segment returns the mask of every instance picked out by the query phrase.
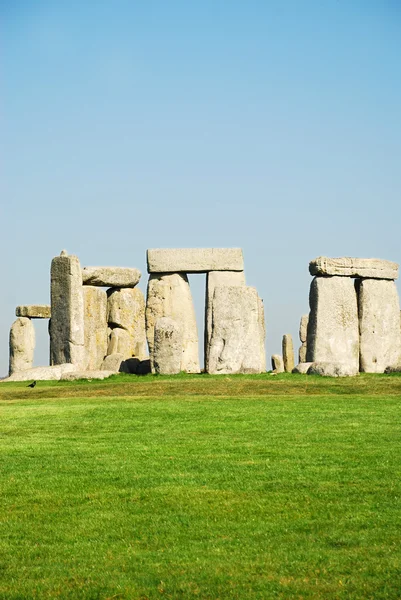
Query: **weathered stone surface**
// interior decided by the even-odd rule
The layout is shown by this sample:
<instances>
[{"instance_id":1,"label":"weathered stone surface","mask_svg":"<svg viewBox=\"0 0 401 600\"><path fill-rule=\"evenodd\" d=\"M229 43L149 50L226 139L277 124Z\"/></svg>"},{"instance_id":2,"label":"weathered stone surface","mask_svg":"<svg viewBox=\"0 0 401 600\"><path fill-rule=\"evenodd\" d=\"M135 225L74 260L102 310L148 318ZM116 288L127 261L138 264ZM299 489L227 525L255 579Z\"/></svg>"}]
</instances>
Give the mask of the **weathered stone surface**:
<instances>
[{"instance_id":1,"label":"weathered stone surface","mask_svg":"<svg viewBox=\"0 0 401 600\"><path fill-rule=\"evenodd\" d=\"M309 369L314 363L306 362L302 362L293 368L292 373L299 374L305 374L307 373Z\"/></svg>"},{"instance_id":2,"label":"weathered stone surface","mask_svg":"<svg viewBox=\"0 0 401 600\"><path fill-rule=\"evenodd\" d=\"M266 353L265 346L266 328L265 321L264 304L262 299L258 296L258 316L260 339L260 357L261 361L260 370L262 373L266 372Z\"/></svg>"},{"instance_id":3,"label":"weathered stone surface","mask_svg":"<svg viewBox=\"0 0 401 600\"><path fill-rule=\"evenodd\" d=\"M306 343L307 339L307 330L309 319L309 314L306 314L301 317L299 331L299 336L300 340L302 343Z\"/></svg>"},{"instance_id":4,"label":"weathered stone surface","mask_svg":"<svg viewBox=\"0 0 401 600\"><path fill-rule=\"evenodd\" d=\"M303 342L300 347L299 350L298 355L298 359L299 363L304 363L306 362L307 350L307 346L306 342Z\"/></svg>"},{"instance_id":5,"label":"weathered stone surface","mask_svg":"<svg viewBox=\"0 0 401 600\"><path fill-rule=\"evenodd\" d=\"M291 373L294 368L295 364L294 357L294 350L292 336L289 334L284 334L282 341L282 347L284 367L285 372Z\"/></svg>"},{"instance_id":6,"label":"weathered stone surface","mask_svg":"<svg viewBox=\"0 0 401 600\"><path fill-rule=\"evenodd\" d=\"M395 373L400 373L401 371L401 364L399 365L393 366L389 366L385 369L384 373L388 374Z\"/></svg>"},{"instance_id":7,"label":"weathered stone surface","mask_svg":"<svg viewBox=\"0 0 401 600\"><path fill-rule=\"evenodd\" d=\"M77 256L69 256L64 253L51 261L51 309L50 332L50 359L51 365L70 363L74 364L81 369L86 369L84 326L84 305L81 267Z\"/></svg>"},{"instance_id":8,"label":"weathered stone surface","mask_svg":"<svg viewBox=\"0 0 401 600\"><path fill-rule=\"evenodd\" d=\"M371 373L383 373L387 366L395 366L401 363L401 354L400 311L398 292L394 281L370 279L364 279L360 282L358 295L359 315L360 347L360 371Z\"/></svg>"},{"instance_id":9,"label":"weathered stone surface","mask_svg":"<svg viewBox=\"0 0 401 600\"><path fill-rule=\"evenodd\" d=\"M212 271L207 273L206 282L205 313L205 328L204 351L204 358L205 370L208 371L208 364L210 344L212 332L212 305L214 293L216 286L237 286L235 285L245 286L245 275L243 271Z\"/></svg>"},{"instance_id":10,"label":"weathered stone surface","mask_svg":"<svg viewBox=\"0 0 401 600\"><path fill-rule=\"evenodd\" d=\"M242 250L239 248L185 248L181 249L149 249L147 252L148 273L176 273L180 272L189 273L199 273L211 271L243 271L244 268Z\"/></svg>"},{"instance_id":11,"label":"weathered stone surface","mask_svg":"<svg viewBox=\"0 0 401 600\"><path fill-rule=\"evenodd\" d=\"M30 368L24 371L15 372L9 377L0 381L2 382L13 381L30 381L34 380L38 381L45 380L59 380L64 373L76 371L76 365L69 363L51 366Z\"/></svg>"},{"instance_id":12,"label":"weathered stone surface","mask_svg":"<svg viewBox=\"0 0 401 600\"><path fill-rule=\"evenodd\" d=\"M107 319L108 325L112 328L120 328L124 329L129 333L130 339L130 345L129 352L124 352L126 359L133 356L141 360L147 358L147 350L145 326L145 302L143 292L138 288L113 288L108 290Z\"/></svg>"},{"instance_id":13,"label":"weathered stone surface","mask_svg":"<svg viewBox=\"0 0 401 600\"><path fill-rule=\"evenodd\" d=\"M162 317L170 317L176 322L182 333L182 354L180 371L191 373L196 373L200 372L199 362L198 339L196 319L192 298L187 276L181 273L161 275L150 275L148 285L146 311L146 333L148 342L150 358L153 369L154 329L156 321Z\"/></svg>"},{"instance_id":14,"label":"weathered stone surface","mask_svg":"<svg viewBox=\"0 0 401 600\"><path fill-rule=\"evenodd\" d=\"M89 370L85 371L66 373L61 376L60 380L70 381L81 380L91 380L93 379L102 380L107 378L116 373L112 371L100 370Z\"/></svg>"},{"instance_id":15,"label":"weathered stone surface","mask_svg":"<svg viewBox=\"0 0 401 600\"><path fill-rule=\"evenodd\" d=\"M307 372L308 375L316 375L332 377L343 377L354 376L358 375L358 368L353 364L341 363L319 362L314 362L309 368Z\"/></svg>"},{"instance_id":16,"label":"weathered stone surface","mask_svg":"<svg viewBox=\"0 0 401 600\"><path fill-rule=\"evenodd\" d=\"M87 370L99 370L103 360L107 353L107 346L108 342L107 333L107 295L105 291L99 288L92 286L86 286L83 288L84 300L85 337L86 363Z\"/></svg>"},{"instance_id":17,"label":"weathered stone surface","mask_svg":"<svg viewBox=\"0 0 401 600\"><path fill-rule=\"evenodd\" d=\"M119 373L121 365L124 361L124 355L117 353L113 353L113 354L106 356L101 366L101 371L110 371L114 373Z\"/></svg>"},{"instance_id":18,"label":"weathered stone surface","mask_svg":"<svg viewBox=\"0 0 401 600\"><path fill-rule=\"evenodd\" d=\"M310 292L310 314L308 328L307 351L307 362L344 363L358 370L359 364L359 332L357 298L353 279L342 277L316 277L312 282Z\"/></svg>"},{"instance_id":19,"label":"weathered stone surface","mask_svg":"<svg viewBox=\"0 0 401 600\"><path fill-rule=\"evenodd\" d=\"M182 333L177 323L172 319L168 317L162 317L156 320L154 328L154 338L153 361L155 372L159 374L174 374L179 373L181 368L182 350L183 346L182 339Z\"/></svg>"},{"instance_id":20,"label":"weathered stone surface","mask_svg":"<svg viewBox=\"0 0 401 600\"><path fill-rule=\"evenodd\" d=\"M127 359L132 356L132 345L130 333L124 329L120 328L116 328L111 331L107 351L107 355L117 354L121 354Z\"/></svg>"},{"instance_id":21,"label":"weathered stone surface","mask_svg":"<svg viewBox=\"0 0 401 600\"><path fill-rule=\"evenodd\" d=\"M10 329L9 348L9 375L32 368L34 355L35 343L35 332L34 327L30 319L25 317L20 317L15 320Z\"/></svg>"},{"instance_id":22,"label":"weathered stone surface","mask_svg":"<svg viewBox=\"0 0 401 600\"><path fill-rule=\"evenodd\" d=\"M16 317L22 317L44 319L49 319L51 315L51 309L50 305L21 305L16 307Z\"/></svg>"},{"instance_id":23,"label":"weathered stone surface","mask_svg":"<svg viewBox=\"0 0 401 600\"><path fill-rule=\"evenodd\" d=\"M284 363L283 359L281 355L280 355L275 354L271 356L272 371L276 373L280 373L284 372Z\"/></svg>"},{"instance_id":24,"label":"weathered stone surface","mask_svg":"<svg viewBox=\"0 0 401 600\"><path fill-rule=\"evenodd\" d=\"M330 258L320 256L309 263L309 270L311 275L322 275L369 278L388 279L392 280L398 278L398 264L390 261L378 259L366 259L345 257L339 258Z\"/></svg>"},{"instance_id":25,"label":"weathered stone surface","mask_svg":"<svg viewBox=\"0 0 401 600\"><path fill-rule=\"evenodd\" d=\"M212 322L213 326L209 357L208 372L217 374L252 373L261 373L261 340L259 310L259 298L255 288L244 286L219 286L215 288L212 306Z\"/></svg>"},{"instance_id":26,"label":"weathered stone surface","mask_svg":"<svg viewBox=\"0 0 401 600\"><path fill-rule=\"evenodd\" d=\"M138 283L141 277L141 272L135 268L113 267L84 267L82 271L83 284L85 285L120 288L134 288Z\"/></svg>"}]
</instances>

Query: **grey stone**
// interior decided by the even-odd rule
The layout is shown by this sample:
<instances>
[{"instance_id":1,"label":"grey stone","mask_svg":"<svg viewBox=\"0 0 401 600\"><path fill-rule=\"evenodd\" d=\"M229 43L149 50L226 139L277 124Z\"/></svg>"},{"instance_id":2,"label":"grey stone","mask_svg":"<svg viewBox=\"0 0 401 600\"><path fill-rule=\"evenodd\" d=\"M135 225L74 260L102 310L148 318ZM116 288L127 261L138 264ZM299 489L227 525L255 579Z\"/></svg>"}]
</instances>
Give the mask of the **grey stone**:
<instances>
[{"instance_id":1,"label":"grey stone","mask_svg":"<svg viewBox=\"0 0 401 600\"><path fill-rule=\"evenodd\" d=\"M273 354L271 357L272 370L276 373L283 373L284 371L284 363L283 359L281 355Z\"/></svg>"},{"instance_id":2,"label":"grey stone","mask_svg":"<svg viewBox=\"0 0 401 600\"><path fill-rule=\"evenodd\" d=\"M298 359L299 363L304 363L306 362L307 350L307 343L305 342L303 342L300 347L299 350L298 355Z\"/></svg>"},{"instance_id":3,"label":"grey stone","mask_svg":"<svg viewBox=\"0 0 401 600\"><path fill-rule=\"evenodd\" d=\"M129 333L124 329L116 327L115 329L111 330L107 351L107 355L117 354L121 354L127 359L132 357L132 348L131 337Z\"/></svg>"},{"instance_id":4,"label":"grey stone","mask_svg":"<svg viewBox=\"0 0 401 600\"><path fill-rule=\"evenodd\" d=\"M113 371L99 370L90 370L86 371L66 373L61 376L60 380L65 381L87 380L91 380L93 379L98 380L102 380L107 378L115 374Z\"/></svg>"},{"instance_id":5,"label":"grey stone","mask_svg":"<svg viewBox=\"0 0 401 600\"><path fill-rule=\"evenodd\" d=\"M84 300L85 340L86 360L86 368L89 370L99 370L107 351L107 346L108 342L107 333L107 295L105 291L99 288L92 286L86 286L83 288Z\"/></svg>"},{"instance_id":6,"label":"grey stone","mask_svg":"<svg viewBox=\"0 0 401 600\"><path fill-rule=\"evenodd\" d=\"M143 292L138 288L113 288L108 290L107 319L108 324L112 329L119 328L124 329L128 332L130 340L130 346L128 351L124 351L125 358L129 358L133 356L141 360L147 358L147 348L145 326L145 302Z\"/></svg>"},{"instance_id":7,"label":"grey stone","mask_svg":"<svg viewBox=\"0 0 401 600\"><path fill-rule=\"evenodd\" d=\"M302 343L306 343L307 339L307 331L309 319L309 314L306 314L301 317L299 331L299 336L300 340Z\"/></svg>"},{"instance_id":8,"label":"grey stone","mask_svg":"<svg viewBox=\"0 0 401 600\"><path fill-rule=\"evenodd\" d=\"M20 317L15 320L10 329L9 348L9 375L32 368L34 355L35 343L35 332L34 327L30 319L25 317Z\"/></svg>"},{"instance_id":9,"label":"grey stone","mask_svg":"<svg viewBox=\"0 0 401 600\"><path fill-rule=\"evenodd\" d=\"M124 355L119 353L115 353L105 357L100 370L105 371L110 371L114 373L120 372L120 368L125 359Z\"/></svg>"},{"instance_id":10,"label":"grey stone","mask_svg":"<svg viewBox=\"0 0 401 600\"><path fill-rule=\"evenodd\" d=\"M266 372L266 353L265 346L266 328L265 321L264 304L262 299L258 296L258 317L260 340L260 360L261 358L260 371L262 373Z\"/></svg>"},{"instance_id":11,"label":"grey stone","mask_svg":"<svg viewBox=\"0 0 401 600\"><path fill-rule=\"evenodd\" d=\"M16 317L22 317L44 319L49 319L51 315L51 310L50 305L22 305L16 307Z\"/></svg>"},{"instance_id":12,"label":"grey stone","mask_svg":"<svg viewBox=\"0 0 401 600\"><path fill-rule=\"evenodd\" d=\"M69 372L76 371L76 365L69 363L51 366L35 367L23 371L15 372L9 377L0 381L2 382L15 381L27 381L34 380L38 381L45 380L60 380L63 374Z\"/></svg>"},{"instance_id":13,"label":"grey stone","mask_svg":"<svg viewBox=\"0 0 401 600\"><path fill-rule=\"evenodd\" d=\"M239 248L185 248L181 249L149 249L147 252L148 273L175 273L179 272L192 273L202 273L210 271L243 271L244 268L242 250Z\"/></svg>"},{"instance_id":14,"label":"grey stone","mask_svg":"<svg viewBox=\"0 0 401 600\"><path fill-rule=\"evenodd\" d=\"M219 286L215 288L212 306L212 322L213 326L209 357L208 372L216 374L255 373L261 373L261 339L259 310L259 298L255 288L244 286Z\"/></svg>"},{"instance_id":15,"label":"grey stone","mask_svg":"<svg viewBox=\"0 0 401 600\"><path fill-rule=\"evenodd\" d=\"M293 368L292 373L299 374L307 374L307 373L309 369L314 363L306 362L302 362Z\"/></svg>"},{"instance_id":16,"label":"grey stone","mask_svg":"<svg viewBox=\"0 0 401 600\"><path fill-rule=\"evenodd\" d=\"M243 271L211 271L207 273L206 282L205 313L205 329L204 352L204 358L205 370L208 371L208 364L210 344L212 333L212 305L214 293L216 286L237 286L235 285L245 286L245 275Z\"/></svg>"},{"instance_id":17,"label":"grey stone","mask_svg":"<svg viewBox=\"0 0 401 600\"><path fill-rule=\"evenodd\" d=\"M353 364L341 363L319 362L314 362L309 368L307 372L308 375L317 375L331 377L343 377L354 376L358 375L358 368Z\"/></svg>"},{"instance_id":18,"label":"grey stone","mask_svg":"<svg viewBox=\"0 0 401 600\"><path fill-rule=\"evenodd\" d=\"M345 257L337 258L331 258L320 256L309 263L309 270L311 275L321 275L370 278L387 279L393 280L398 278L398 264L390 261L378 259L366 259Z\"/></svg>"},{"instance_id":19,"label":"grey stone","mask_svg":"<svg viewBox=\"0 0 401 600\"><path fill-rule=\"evenodd\" d=\"M360 282L358 295L359 313L360 351L360 371L371 373L383 373L386 367L401 364L401 354L400 311L398 292L394 281L370 279L364 279Z\"/></svg>"},{"instance_id":20,"label":"grey stone","mask_svg":"<svg viewBox=\"0 0 401 600\"><path fill-rule=\"evenodd\" d=\"M82 271L83 283L85 285L120 288L134 288L138 283L141 277L141 273L137 268L114 267L84 267Z\"/></svg>"},{"instance_id":21,"label":"grey stone","mask_svg":"<svg viewBox=\"0 0 401 600\"><path fill-rule=\"evenodd\" d=\"M168 317L162 317L156 320L154 328L154 338L153 361L155 372L159 374L175 374L180 372L183 346L182 339L182 333L177 323L172 319Z\"/></svg>"},{"instance_id":22,"label":"grey stone","mask_svg":"<svg viewBox=\"0 0 401 600\"><path fill-rule=\"evenodd\" d=\"M357 298L353 279L342 277L315 277L311 284L310 295L310 314L308 328L307 351L307 362L344 363L355 369L359 368L359 332Z\"/></svg>"},{"instance_id":23,"label":"grey stone","mask_svg":"<svg viewBox=\"0 0 401 600\"><path fill-rule=\"evenodd\" d=\"M291 373L294 368L295 364L294 357L294 350L292 338L291 334L284 334L282 341L282 347L284 367L285 372Z\"/></svg>"},{"instance_id":24,"label":"grey stone","mask_svg":"<svg viewBox=\"0 0 401 600\"><path fill-rule=\"evenodd\" d=\"M70 363L74 364L81 370L85 369L86 363L85 350L84 319L84 305L82 279L82 272L78 258L72 255L64 255L53 258L51 265L51 309L50 332L50 359L51 365Z\"/></svg>"},{"instance_id":25,"label":"grey stone","mask_svg":"<svg viewBox=\"0 0 401 600\"><path fill-rule=\"evenodd\" d=\"M187 276L182 273L161 275L150 275L148 285L146 311L146 331L152 368L153 372L154 329L156 321L162 317L170 317L177 323L182 334L182 353L180 371L191 373L200 373L197 326L192 297Z\"/></svg>"}]
</instances>

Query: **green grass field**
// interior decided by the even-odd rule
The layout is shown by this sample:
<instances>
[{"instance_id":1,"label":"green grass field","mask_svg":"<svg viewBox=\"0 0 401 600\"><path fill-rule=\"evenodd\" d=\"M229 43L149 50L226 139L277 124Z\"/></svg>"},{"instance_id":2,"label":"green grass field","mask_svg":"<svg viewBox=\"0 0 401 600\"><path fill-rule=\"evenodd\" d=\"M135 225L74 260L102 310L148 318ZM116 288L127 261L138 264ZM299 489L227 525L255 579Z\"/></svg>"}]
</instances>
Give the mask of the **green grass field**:
<instances>
[{"instance_id":1,"label":"green grass field","mask_svg":"<svg viewBox=\"0 0 401 600\"><path fill-rule=\"evenodd\" d=\"M217 377L180 375L169 377L118 376L104 382L41 382L32 390L23 383L0 383L0 490L0 599L60 598L93 599L258 599L281 598L364 599L401 598L401 376L369 375L337 380L306 376L276 375Z\"/></svg>"}]
</instances>

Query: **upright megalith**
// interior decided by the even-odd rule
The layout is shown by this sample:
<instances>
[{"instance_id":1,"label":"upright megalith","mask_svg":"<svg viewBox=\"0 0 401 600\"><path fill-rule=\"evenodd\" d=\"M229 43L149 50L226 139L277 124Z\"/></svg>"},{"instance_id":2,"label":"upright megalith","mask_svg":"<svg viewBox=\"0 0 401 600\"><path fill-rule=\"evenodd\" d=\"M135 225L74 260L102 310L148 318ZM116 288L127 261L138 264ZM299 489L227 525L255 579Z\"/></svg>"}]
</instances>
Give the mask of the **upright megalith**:
<instances>
[{"instance_id":1,"label":"upright megalith","mask_svg":"<svg viewBox=\"0 0 401 600\"><path fill-rule=\"evenodd\" d=\"M294 350L292 336L289 334L284 334L282 341L282 348L284 367L285 372L291 373L294 368L295 364L294 359Z\"/></svg>"},{"instance_id":2,"label":"upright megalith","mask_svg":"<svg viewBox=\"0 0 401 600\"><path fill-rule=\"evenodd\" d=\"M108 336L107 331L107 295L104 289L92 286L84 286L83 290L84 298L85 338L85 351L87 362L85 367L89 370L99 370L104 359L107 353Z\"/></svg>"},{"instance_id":3,"label":"upright megalith","mask_svg":"<svg viewBox=\"0 0 401 600\"><path fill-rule=\"evenodd\" d=\"M400 304L397 289L394 281L373 279L362 279L359 285L358 301L359 307L360 355L360 371L371 373L383 373L387 367L393 367L401 364Z\"/></svg>"},{"instance_id":4,"label":"upright megalith","mask_svg":"<svg viewBox=\"0 0 401 600\"><path fill-rule=\"evenodd\" d=\"M346 363L352 369L359 365L359 331L357 297L354 282L351 278L339 276L326 277L318 276L313 279L310 291L310 312L307 339L307 362Z\"/></svg>"},{"instance_id":5,"label":"upright megalith","mask_svg":"<svg viewBox=\"0 0 401 600\"><path fill-rule=\"evenodd\" d=\"M301 316L299 331L299 336L301 343L301 345L299 349L298 358L299 363L306 363L307 347L307 331L309 319L309 314Z\"/></svg>"},{"instance_id":6,"label":"upright megalith","mask_svg":"<svg viewBox=\"0 0 401 600\"><path fill-rule=\"evenodd\" d=\"M112 330L121 329L126 331L129 336L129 344L127 349L124 339L128 339L124 333L119 339L121 344L119 351L123 351L125 358L135 357L142 360L147 356L147 350L145 326L145 301L143 293L138 287L133 288L112 288L108 290L107 315L107 321L108 325Z\"/></svg>"},{"instance_id":7,"label":"upright megalith","mask_svg":"<svg viewBox=\"0 0 401 600\"><path fill-rule=\"evenodd\" d=\"M148 284L146 310L146 333L148 342L152 371L154 371L153 355L154 349L154 330L156 321L162 317L169 317L175 321L182 334L182 351L180 371L191 373L200 373L198 349L198 337L195 313L191 293L187 276L183 273L159 274L150 275Z\"/></svg>"},{"instance_id":8,"label":"upright megalith","mask_svg":"<svg viewBox=\"0 0 401 600\"><path fill-rule=\"evenodd\" d=\"M266 326L263 299L258 296L258 314L259 330L260 352L260 357L261 361L260 370L262 373L266 372L266 351L265 346L266 330Z\"/></svg>"},{"instance_id":9,"label":"upright megalith","mask_svg":"<svg viewBox=\"0 0 401 600\"><path fill-rule=\"evenodd\" d=\"M208 370L208 364L211 338L212 334L212 306L214 291L217 286L245 286L245 278L244 271L211 271L207 273L206 282L205 313L205 332L204 347L205 369Z\"/></svg>"},{"instance_id":10,"label":"upright megalith","mask_svg":"<svg viewBox=\"0 0 401 600\"><path fill-rule=\"evenodd\" d=\"M182 333L177 323L172 319L168 317L162 317L156 320L154 328L154 338L153 359L154 371L159 374L175 374L180 372L182 356Z\"/></svg>"},{"instance_id":11,"label":"upright megalith","mask_svg":"<svg viewBox=\"0 0 401 600\"><path fill-rule=\"evenodd\" d=\"M9 375L22 371L25 371L33 367L33 363L35 344L35 332L33 324L29 318L25 317L20 317L15 320L10 329L9 348Z\"/></svg>"},{"instance_id":12,"label":"upright megalith","mask_svg":"<svg viewBox=\"0 0 401 600\"><path fill-rule=\"evenodd\" d=\"M277 354L272 354L271 359L272 369L274 373L282 373L285 371L283 358L282 356Z\"/></svg>"},{"instance_id":13,"label":"upright megalith","mask_svg":"<svg viewBox=\"0 0 401 600\"><path fill-rule=\"evenodd\" d=\"M215 374L253 373L260 373L262 365L261 354L261 333L259 297L255 288L246 286L219 286L215 288L212 306L212 334L209 353L208 372Z\"/></svg>"},{"instance_id":14,"label":"upright megalith","mask_svg":"<svg viewBox=\"0 0 401 600\"><path fill-rule=\"evenodd\" d=\"M77 256L69 255L64 251L52 260L51 267L51 308L50 333L50 359L51 365L55 365L67 363L72 363L81 369L85 368L86 363L85 352L84 311L84 303L81 266Z\"/></svg>"}]
</instances>

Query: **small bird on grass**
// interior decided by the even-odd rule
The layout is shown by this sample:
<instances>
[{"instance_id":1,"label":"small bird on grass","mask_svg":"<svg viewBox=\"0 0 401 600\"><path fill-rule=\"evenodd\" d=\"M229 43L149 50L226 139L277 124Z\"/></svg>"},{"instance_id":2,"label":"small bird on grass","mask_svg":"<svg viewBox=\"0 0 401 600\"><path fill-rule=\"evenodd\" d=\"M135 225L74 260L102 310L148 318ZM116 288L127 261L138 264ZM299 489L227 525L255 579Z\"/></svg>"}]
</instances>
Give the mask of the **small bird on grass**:
<instances>
[{"instance_id":1,"label":"small bird on grass","mask_svg":"<svg viewBox=\"0 0 401 600\"><path fill-rule=\"evenodd\" d=\"M35 381L32 382L32 383L27 386L28 387L33 388L35 387L37 382Z\"/></svg>"}]
</instances>

